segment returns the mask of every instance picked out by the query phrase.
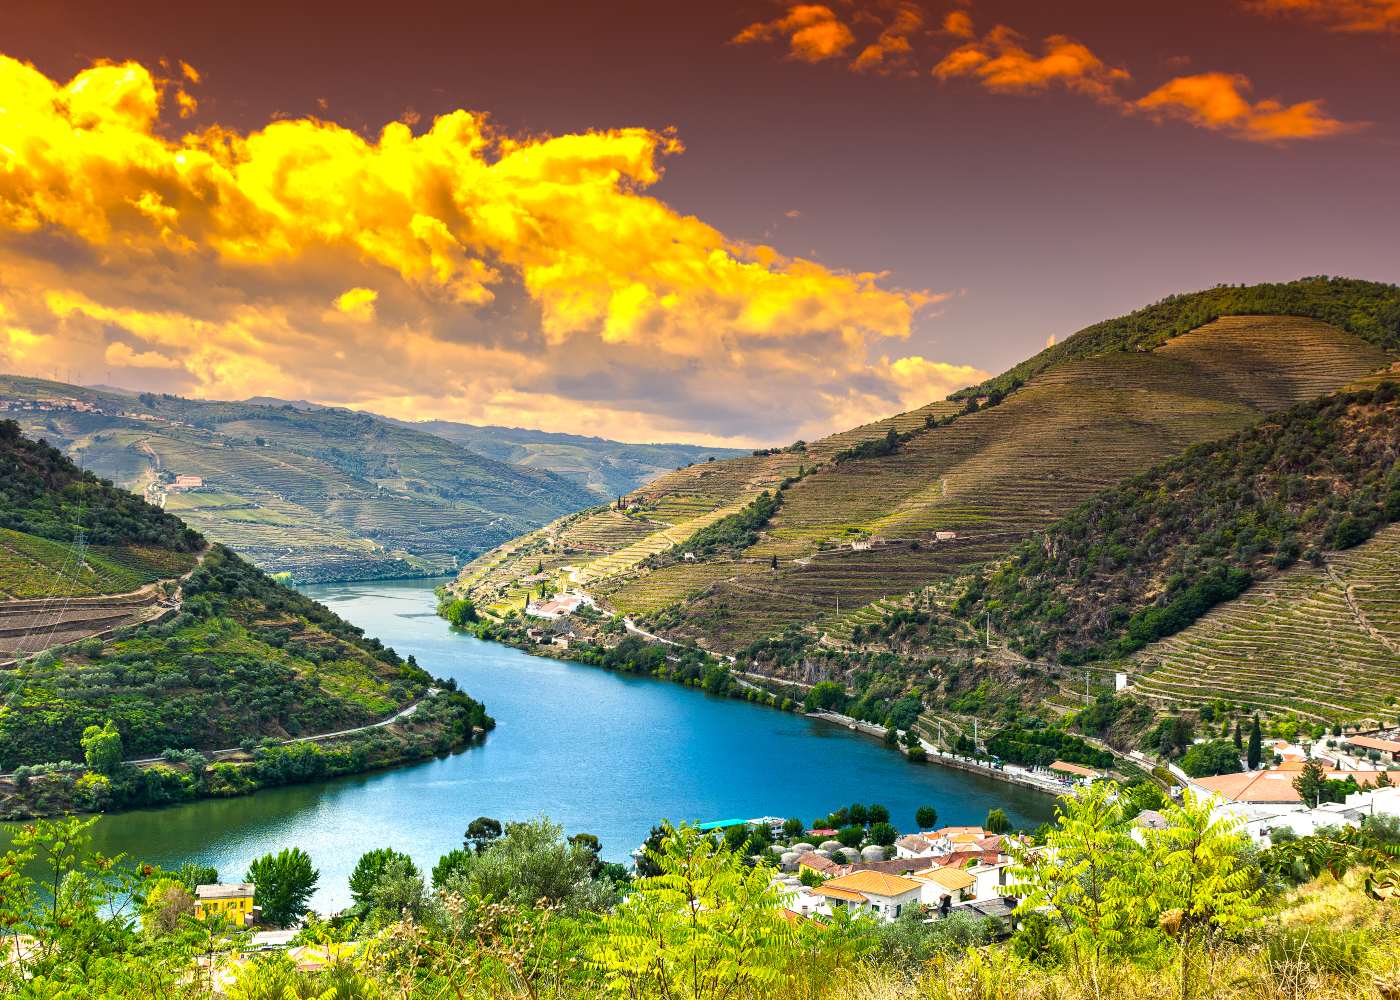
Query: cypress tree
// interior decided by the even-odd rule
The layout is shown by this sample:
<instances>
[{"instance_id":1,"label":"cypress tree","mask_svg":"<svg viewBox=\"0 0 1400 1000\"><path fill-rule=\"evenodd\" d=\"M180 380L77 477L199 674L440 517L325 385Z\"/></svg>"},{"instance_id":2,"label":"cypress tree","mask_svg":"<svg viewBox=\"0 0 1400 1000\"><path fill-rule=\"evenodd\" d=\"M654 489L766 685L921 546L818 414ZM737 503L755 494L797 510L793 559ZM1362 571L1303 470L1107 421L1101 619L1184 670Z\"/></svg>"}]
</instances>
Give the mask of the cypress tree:
<instances>
[{"instance_id":1,"label":"cypress tree","mask_svg":"<svg viewBox=\"0 0 1400 1000\"><path fill-rule=\"evenodd\" d=\"M1237 751L1244 751L1241 727L1238 718L1235 722L1233 736L1233 742Z\"/></svg>"},{"instance_id":2,"label":"cypress tree","mask_svg":"<svg viewBox=\"0 0 1400 1000\"><path fill-rule=\"evenodd\" d=\"M1249 770L1256 770L1260 764L1262 752L1262 733L1258 713L1255 713L1253 720L1248 743L1247 760Z\"/></svg>"}]
</instances>

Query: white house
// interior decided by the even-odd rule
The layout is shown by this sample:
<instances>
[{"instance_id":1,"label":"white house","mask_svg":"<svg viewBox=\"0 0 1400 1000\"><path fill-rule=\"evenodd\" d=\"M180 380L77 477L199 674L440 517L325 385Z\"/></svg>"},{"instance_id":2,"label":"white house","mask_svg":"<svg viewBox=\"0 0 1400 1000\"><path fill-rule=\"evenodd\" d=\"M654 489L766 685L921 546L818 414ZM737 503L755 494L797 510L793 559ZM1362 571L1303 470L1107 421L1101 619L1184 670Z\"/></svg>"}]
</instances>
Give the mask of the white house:
<instances>
[{"instance_id":1,"label":"white house","mask_svg":"<svg viewBox=\"0 0 1400 1000\"><path fill-rule=\"evenodd\" d=\"M893 922L907 909L920 903L924 884L911 878L866 870L831 879L814 888L815 893L826 898L827 913L844 908L854 915L867 914L883 922Z\"/></svg>"},{"instance_id":2,"label":"white house","mask_svg":"<svg viewBox=\"0 0 1400 1000\"><path fill-rule=\"evenodd\" d=\"M977 879L970 871L960 868L934 866L928 869L912 873L910 878L920 883L920 901L925 907L938 908L946 896L950 905L975 898Z\"/></svg>"}]
</instances>

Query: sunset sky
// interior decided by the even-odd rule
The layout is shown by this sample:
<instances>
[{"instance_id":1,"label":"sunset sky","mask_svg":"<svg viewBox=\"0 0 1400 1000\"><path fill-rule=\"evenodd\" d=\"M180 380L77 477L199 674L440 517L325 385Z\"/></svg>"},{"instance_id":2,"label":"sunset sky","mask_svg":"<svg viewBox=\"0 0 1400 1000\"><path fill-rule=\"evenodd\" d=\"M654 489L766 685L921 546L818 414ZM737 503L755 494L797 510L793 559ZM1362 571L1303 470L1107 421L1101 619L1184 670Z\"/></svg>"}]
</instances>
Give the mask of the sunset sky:
<instances>
[{"instance_id":1,"label":"sunset sky","mask_svg":"<svg viewBox=\"0 0 1400 1000\"><path fill-rule=\"evenodd\" d=\"M489 3L370 5L20 3L10 10L0 44L0 371L220 398L272 395L360 407L404 418L449 418L647 440L754 445L808 438L921 404L1035 353L1051 339L1179 290L1326 273L1396 281L1400 268L1400 0L1254 0L1099 2L654 3Z\"/></svg>"}]
</instances>

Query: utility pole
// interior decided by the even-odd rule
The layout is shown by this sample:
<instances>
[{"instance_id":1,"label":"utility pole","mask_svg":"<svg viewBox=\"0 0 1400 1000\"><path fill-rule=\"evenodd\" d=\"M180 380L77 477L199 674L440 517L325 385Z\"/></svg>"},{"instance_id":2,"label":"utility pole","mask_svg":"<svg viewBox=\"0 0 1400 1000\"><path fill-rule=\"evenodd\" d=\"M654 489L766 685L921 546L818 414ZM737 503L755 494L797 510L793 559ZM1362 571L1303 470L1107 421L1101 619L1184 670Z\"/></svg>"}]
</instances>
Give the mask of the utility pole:
<instances>
[{"instance_id":1,"label":"utility pole","mask_svg":"<svg viewBox=\"0 0 1400 1000\"><path fill-rule=\"evenodd\" d=\"M986 622L985 645L987 649L990 649L990 613L988 609L986 613Z\"/></svg>"}]
</instances>

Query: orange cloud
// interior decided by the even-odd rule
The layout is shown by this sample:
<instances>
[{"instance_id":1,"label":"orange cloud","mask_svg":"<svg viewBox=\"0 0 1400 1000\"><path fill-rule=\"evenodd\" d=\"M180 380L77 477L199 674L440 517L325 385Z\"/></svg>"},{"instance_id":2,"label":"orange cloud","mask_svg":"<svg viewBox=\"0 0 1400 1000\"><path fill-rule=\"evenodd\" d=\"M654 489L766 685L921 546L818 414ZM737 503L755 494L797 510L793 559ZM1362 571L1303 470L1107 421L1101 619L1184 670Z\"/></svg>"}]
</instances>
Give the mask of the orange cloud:
<instances>
[{"instance_id":1,"label":"orange cloud","mask_svg":"<svg viewBox=\"0 0 1400 1000\"><path fill-rule=\"evenodd\" d=\"M1355 124L1343 122L1327 115L1320 100L1285 105L1276 100L1251 101L1247 95L1251 88L1251 81L1243 75L1215 72L1175 78L1136 102L1134 108L1154 115L1181 119L1199 127L1225 132L1250 141L1273 142L1327 137L1355 128Z\"/></svg>"},{"instance_id":2,"label":"orange cloud","mask_svg":"<svg viewBox=\"0 0 1400 1000\"><path fill-rule=\"evenodd\" d=\"M896 7L893 16L875 41L866 46L852 63L851 68L858 72L874 71L884 74L911 71L913 51L911 37L924 26L924 12L912 2L901 2Z\"/></svg>"},{"instance_id":3,"label":"orange cloud","mask_svg":"<svg viewBox=\"0 0 1400 1000\"><path fill-rule=\"evenodd\" d=\"M971 39L975 36L974 24L969 14L964 11L955 10L948 13L943 22L943 31L947 34L955 37Z\"/></svg>"},{"instance_id":4,"label":"orange cloud","mask_svg":"<svg viewBox=\"0 0 1400 1000\"><path fill-rule=\"evenodd\" d=\"M1400 32L1400 0L1243 0L1246 7L1267 14L1300 16L1321 24L1333 31L1356 33L1375 33Z\"/></svg>"},{"instance_id":5,"label":"orange cloud","mask_svg":"<svg viewBox=\"0 0 1400 1000\"><path fill-rule=\"evenodd\" d=\"M751 24L732 38L732 43L743 44L784 38L788 41L790 58L812 63L840 57L857 41L848 26L842 22L830 7L819 4L796 4L790 6L784 15L769 21Z\"/></svg>"},{"instance_id":6,"label":"orange cloud","mask_svg":"<svg viewBox=\"0 0 1400 1000\"><path fill-rule=\"evenodd\" d=\"M1115 88L1131 79L1128 71L1109 66L1085 46L1063 35L1052 35L1044 41L1041 55L1035 56L1023 46L1021 35L1006 26L996 26L980 41L969 42L950 53L932 70L935 76L944 81L961 77L976 79L988 90L998 93L1040 93L1056 85L1107 102L1116 100Z\"/></svg>"},{"instance_id":7,"label":"orange cloud","mask_svg":"<svg viewBox=\"0 0 1400 1000\"><path fill-rule=\"evenodd\" d=\"M853 406L840 387L858 379L868 417L899 408L909 380L878 356L878 343L909 339L915 312L941 296L886 287L882 273L841 271L735 239L645 193L683 147L673 134L638 128L521 139L499 133L480 115L458 110L440 117L420 136L396 121L370 139L325 120L288 118L247 134L217 125L172 139L162 124L162 87L139 63L94 65L64 84L15 59L0 58L0 295L7 364L41 374L46 355L100 380L105 366L125 368L133 381L217 399L263 392L365 406L367 401L434 400L433 413L504 422L507 410L536 413L551 429L588 428L593 432L707 434L744 439L757 427L781 438L800 419L809 430ZM79 251L55 255L65 241Z\"/></svg>"}]
</instances>

